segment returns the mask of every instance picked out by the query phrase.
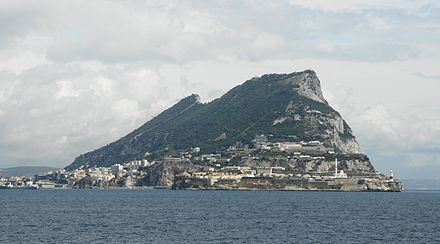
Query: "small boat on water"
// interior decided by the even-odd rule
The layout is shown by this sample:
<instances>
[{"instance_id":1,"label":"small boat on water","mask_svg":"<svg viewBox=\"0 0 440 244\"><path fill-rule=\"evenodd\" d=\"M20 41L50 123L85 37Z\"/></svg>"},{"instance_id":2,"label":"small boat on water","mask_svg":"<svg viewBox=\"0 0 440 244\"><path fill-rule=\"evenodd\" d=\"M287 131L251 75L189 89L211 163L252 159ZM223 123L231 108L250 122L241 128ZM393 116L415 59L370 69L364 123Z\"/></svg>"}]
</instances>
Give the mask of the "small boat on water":
<instances>
[{"instance_id":1,"label":"small boat on water","mask_svg":"<svg viewBox=\"0 0 440 244\"><path fill-rule=\"evenodd\" d=\"M38 189L41 187L37 184L33 183L32 184L28 184L22 187L24 189Z\"/></svg>"},{"instance_id":2,"label":"small boat on water","mask_svg":"<svg viewBox=\"0 0 440 244\"><path fill-rule=\"evenodd\" d=\"M4 185L0 185L0 189L12 189L14 186L10 183L8 181L8 183Z\"/></svg>"}]
</instances>

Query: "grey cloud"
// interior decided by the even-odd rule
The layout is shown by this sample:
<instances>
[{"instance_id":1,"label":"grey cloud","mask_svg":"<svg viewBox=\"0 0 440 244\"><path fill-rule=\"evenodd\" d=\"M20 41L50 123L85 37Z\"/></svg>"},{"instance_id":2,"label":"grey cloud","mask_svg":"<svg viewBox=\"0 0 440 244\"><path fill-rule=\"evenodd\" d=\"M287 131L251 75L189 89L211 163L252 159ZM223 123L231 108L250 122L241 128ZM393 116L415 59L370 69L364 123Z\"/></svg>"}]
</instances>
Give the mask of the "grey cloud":
<instances>
[{"instance_id":1,"label":"grey cloud","mask_svg":"<svg viewBox=\"0 0 440 244\"><path fill-rule=\"evenodd\" d=\"M333 59L386 62L413 58L419 56L415 42L405 42L405 38L400 39L402 43L396 43L388 37L405 37L406 19L415 17L406 11L397 9L381 12L375 9L367 9L360 11L329 12L292 5L285 1L236 1L232 2L198 1L172 1L166 4L149 1L143 4L132 1L121 2L100 1L96 2L66 2L62 5L55 5L45 2L39 6L22 4L18 9L28 9L30 17L22 19L15 17L24 15L23 10L13 15L6 15L11 29L18 30L7 35L28 39L31 35L42 35L49 38L47 48L47 58L56 62L70 62L92 60L107 63L123 63L144 62L148 64L179 63L216 59L220 56L228 56L246 60L258 61L268 59L318 57ZM372 17L383 19L397 26L389 30L379 31L369 23ZM310 45L310 43L329 42L342 52L330 53ZM273 42L272 49L264 45L252 45L264 38L264 35L273 37L262 41ZM404 23L395 22L401 17ZM306 46L306 51L298 48ZM392 10L393 17L388 16Z\"/></svg>"},{"instance_id":2,"label":"grey cloud","mask_svg":"<svg viewBox=\"0 0 440 244\"><path fill-rule=\"evenodd\" d=\"M388 62L402 60L407 60L417 58L420 56L420 51L416 48L410 46L399 44L377 43L373 43L368 45L355 47L341 48L340 54L342 58L340 59L349 59L357 61L382 62Z\"/></svg>"},{"instance_id":3,"label":"grey cloud","mask_svg":"<svg viewBox=\"0 0 440 244\"><path fill-rule=\"evenodd\" d=\"M389 62L407 60L419 58L421 54L419 49L409 46L395 43L395 44L384 43L356 44L341 45L329 43L324 43L312 42L304 45L300 45L294 46L290 52L292 57L301 58L311 57L335 60L349 60L359 62Z\"/></svg>"},{"instance_id":4,"label":"grey cloud","mask_svg":"<svg viewBox=\"0 0 440 244\"><path fill-rule=\"evenodd\" d=\"M349 92L348 88L344 88L340 87L337 91L329 96L329 102L338 109L354 130L357 137L366 153L368 153L372 159L374 164L383 172L393 169L397 169L402 176L408 178L424 178L425 176L421 174L412 174L413 168L422 168L433 167L440 164L440 143L436 138L440 137L440 120L423 118L416 116L404 116L395 114L384 105L367 106L356 104L353 100L353 94ZM429 174L429 177L436 178L433 174Z\"/></svg>"},{"instance_id":5,"label":"grey cloud","mask_svg":"<svg viewBox=\"0 0 440 244\"><path fill-rule=\"evenodd\" d=\"M16 76L13 81L0 80L0 90L5 91L7 83L12 84L6 100L0 100L0 107L7 114L0 119L0 127L2 150L0 161L22 163L33 161L67 163L75 156L84 150L84 145L89 145L91 149L106 143L118 137L134 127L143 123L155 111L154 104L171 100L161 91L163 86L158 80L154 80L154 71L149 71L145 74L137 70L125 74L117 80L107 79L108 83L114 82L114 86L106 93L106 83L102 81L106 71L99 73L90 73L75 66L75 75L68 75L71 71L71 65L54 65L51 70L56 74L28 71ZM36 81L42 80L45 82L29 82L30 76ZM180 92L171 91L179 97ZM59 84L69 84L63 87ZM151 76L147 73L151 72Z\"/></svg>"},{"instance_id":6,"label":"grey cloud","mask_svg":"<svg viewBox=\"0 0 440 244\"><path fill-rule=\"evenodd\" d=\"M0 3L0 37L2 37L2 45L10 44L17 38L24 37L35 28L39 28L41 27L39 19L34 18L37 16L45 14L44 8L39 8L36 4L29 1L27 4L23 2L18 1L16 2L4 2Z\"/></svg>"},{"instance_id":7,"label":"grey cloud","mask_svg":"<svg viewBox=\"0 0 440 244\"><path fill-rule=\"evenodd\" d=\"M17 74L4 71L0 73L0 112L0 166L13 161L16 165L33 163L66 165L80 154L106 144L118 138L144 123L152 117L181 98L195 92L201 92L208 89L205 85L186 78L183 69L174 69L171 76L162 75L160 71L153 68L145 68L141 65L107 65L97 68L92 64L54 64L40 65Z\"/></svg>"},{"instance_id":8,"label":"grey cloud","mask_svg":"<svg viewBox=\"0 0 440 244\"><path fill-rule=\"evenodd\" d=\"M429 75L419 72L415 72L414 75L415 76L422 79L435 80L436 80L440 81L440 75Z\"/></svg>"},{"instance_id":9,"label":"grey cloud","mask_svg":"<svg viewBox=\"0 0 440 244\"><path fill-rule=\"evenodd\" d=\"M180 86L185 89L187 90L194 89L198 86L202 85L202 83L200 82L193 82L189 81L187 77L185 76L181 76L180 81Z\"/></svg>"}]
</instances>

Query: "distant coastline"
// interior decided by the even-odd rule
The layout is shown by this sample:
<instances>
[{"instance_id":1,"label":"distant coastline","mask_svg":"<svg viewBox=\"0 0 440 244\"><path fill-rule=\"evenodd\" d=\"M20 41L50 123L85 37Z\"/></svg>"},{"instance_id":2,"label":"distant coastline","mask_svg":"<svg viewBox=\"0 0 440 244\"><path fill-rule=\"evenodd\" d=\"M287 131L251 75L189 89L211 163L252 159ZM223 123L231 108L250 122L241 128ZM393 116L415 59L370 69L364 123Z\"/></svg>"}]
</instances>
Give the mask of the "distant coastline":
<instances>
[{"instance_id":1,"label":"distant coastline","mask_svg":"<svg viewBox=\"0 0 440 244\"><path fill-rule=\"evenodd\" d=\"M404 186L406 190L411 191L440 191L440 178L439 180L433 179L403 179L402 181Z\"/></svg>"},{"instance_id":2,"label":"distant coastline","mask_svg":"<svg viewBox=\"0 0 440 244\"><path fill-rule=\"evenodd\" d=\"M0 168L0 177L8 177L15 176L20 177L18 176L25 177L33 177L34 175L47 173L47 172L60 170L60 168L45 166L16 166L14 167Z\"/></svg>"}]
</instances>

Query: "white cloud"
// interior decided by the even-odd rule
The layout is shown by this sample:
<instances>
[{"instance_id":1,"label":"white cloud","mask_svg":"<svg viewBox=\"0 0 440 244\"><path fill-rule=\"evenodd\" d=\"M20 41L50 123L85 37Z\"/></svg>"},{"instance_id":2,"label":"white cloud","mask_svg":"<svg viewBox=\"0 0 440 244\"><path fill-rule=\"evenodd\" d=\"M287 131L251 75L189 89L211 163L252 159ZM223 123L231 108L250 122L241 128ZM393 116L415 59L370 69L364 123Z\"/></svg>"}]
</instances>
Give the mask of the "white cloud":
<instances>
[{"instance_id":1,"label":"white cloud","mask_svg":"<svg viewBox=\"0 0 440 244\"><path fill-rule=\"evenodd\" d=\"M362 146L372 158L376 166L384 172L390 169L398 169L399 173L407 178L414 178L410 168L431 167L440 164L440 143L436 138L440 137L440 119L432 119L422 118L415 115L402 115L391 111L384 105L380 104L372 106L364 106L356 103L353 96L352 89L344 87L340 87L334 93L327 91L327 98L330 103L341 112L354 130ZM432 174L426 174L430 177L436 177ZM414 177L425 177L418 175Z\"/></svg>"},{"instance_id":2,"label":"white cloud","mask_svg":"<svg viewBox=\"0 0 440 244\"><path fill-rule=\"evenodd\" d=\"M182 85L181 79L174 79L174 75L181 78L184 74L184 69L180 68L173 69L171 73L161 74L157 69L134 65L104 65L104 67L94 68L99 65L57 64L44 64L17 74L4 72L0 74L0 132L2 136L0 140L0 160L6 163L10 162L16 165L33 163L40 164L55 164L59 166L67 165L75 156L106 144L121 137L163 110L181 98L194 92L194 86ZM198 85L197 90L211 89L208 85Z\"/></svg>"},{"instance_id":3,"label":"white cloud","mask_svg":"<svg viewBox=\"0 0 440 244\"><path fill-rule=\"evenodd\" d=\"M116 101L112 107L112 111L110 112L116 116L127 120L131 118L137 117L140 111L139 110L139 105L137 101L130 99L121 99Z\"/></svg>"},{"instance_id":4,"label":"white cloud","mask_svg":"<svg viewBox=\"0 0 440 244\"><path fill-rule=\"evenodd\" d=\"M335 48L330 42L324 41L320 42L315 46L320 50L321 50L325 52L331 53L335 51Z\"/></svg>"},{"instance_id":5,"label":"white cloud","mask_svg":"<svg viewBox=\"0 0 440 244\"><path fill-rule=\"evenodd\" d=\"M113 95L113 91L114 91L116 86L115 81L108 78L104 76L98 76L94 78L94 82L89 83L89 87L93 92L96 95L101 98L105 98L105 97Z\"/></svg>"},{"instance_id":6,"label":"white cloud","mask_svg":"<svg viewBox=\"0 0 440 244\"><path fill-rule=\"evenodd\" d=\"M436 23L431 15L422 17L406 10L390 9L391 17L386 12L367 8L360 11L349 11L338 13L304 9L307 4L291 5L284 1L262 2L255 4L246 1L230 6L226 3L200 3L176 1L165 3L150 1L143 3L132 1L117 2L113 1L76 1L55 5L45 1L40 4L27 4L23 2L15 6L4 5L4 12L11 12L16 14L6 16L13 20L8 27L16 30L3 33L3 37L10 40L8 49L16 50L17 54L8 53L8 59L3 62L19 71L33 66L28 62L43 63L48 61L63 62L84 62L97 61L103 63L116 63L139 62L158 65L172 62L181 64L189 62L215 59L221 56L253 60L257 59L302 57L311 55L333 59L351 59L363 61L373 61L377 59L387 61L411 58L405 50L417 50L418 41L399 38L399 44L387 40L391 37L406 36L405 29L424 31L419 28L412 28L409 24L420 23ZM317 40L332 46L335 51L328 55L329 48L320 49L308 44ZM392 53L384 58L384 49ZM374 55L367 55L365 50L369 50ZM25 12L27 17L19 19ZM322 1L316 5L325 5ZM345 40L349 35L351 40ZM394 16L398 16L398 22Z\"/></svg>"},{"instance_id":7,"label":"white cloud","mask_svg":"<svg viewBox=\"0 0 440 244\"><path fill-rule=\"evenodd\" d=\"M373 16L368 18L368 25L374 29L382 31L386 31L390 30L395 27L392 23L389 22L382 18L374 17Z\"/></svg>"},{"instance_id":8,"label":"white cloud","mask_svg":"<svg viewBox=\"0 0 440 244\"><path fill-rule=\"evenodd\" d=\"M429 75L419 72L415 72L414 75L419 78L424 79L435 80L440 81L440 75Z\"/></svg>"},{"instance_id":9,"label":"white cloud","mask_svg":"<svg viewBox=\"0 0 440 244\"><path fill-rule=\"evenodd\" d=\"M282 37L275 35L271 33L260 33L253 42L253 46L258 50L265 51L272 51L275 49L283 47L285 45L285 41Z\"/></svg>"},{"instance_id":10,"label":"white cloud","mask_svg":"<svg viewBox=\"0 0 440 244\"><path fill-rule=\"evenodd\" d=\"M58 100L64 98L75 97L79 97L81 92L75 89L72 82L70 81L58 81L57 80L56 85L58 89L57 93L55 95L55 99Z\"/></svg>"},{"instance_id":11,"label":"white cloud","mask_svg":"<svg viewBox=\"0 0 440 244\"><path fill-rule=\"evenodd\" d=\"M320 0L289 0L290 4L298 5L313 9L317 9L327 11L350 11L368 8L388 9L393 8L413 9L422 6L426 4L439 4L434 0L423 0L419 1L403 0L390 0L386 1L378 0L371 0L367 1L361 0L340 0L336 1Z\"/></svg>"}]
</instances>

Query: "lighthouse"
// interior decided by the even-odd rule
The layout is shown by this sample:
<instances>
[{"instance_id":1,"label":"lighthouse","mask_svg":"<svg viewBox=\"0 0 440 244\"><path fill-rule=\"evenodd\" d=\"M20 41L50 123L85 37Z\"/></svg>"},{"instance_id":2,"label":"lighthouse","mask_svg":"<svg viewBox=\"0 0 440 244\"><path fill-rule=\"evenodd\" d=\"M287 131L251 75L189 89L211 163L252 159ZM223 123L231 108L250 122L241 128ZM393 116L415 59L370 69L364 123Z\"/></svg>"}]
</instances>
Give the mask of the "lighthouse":
<instances>
[{"instance_id":1,"label":"lighthouse","mask_svg":"<svg viewBox=\"0 0 440 244\"><path fill-rule=\"evenodd\" d=\"M335 162L335 174L334 175L336 179L338 176L338 161L336 157Z\"/></svg>"},{"instance_id":2,"label":"lighthouse","mask_svg":"<svg viewBox=\"0 0 440 244\"><path fill-rule=\"evenodd\" d=\"M390 170L390 179L393 179L394 177L393 170Z\"/></svg>"}]
</instances>

